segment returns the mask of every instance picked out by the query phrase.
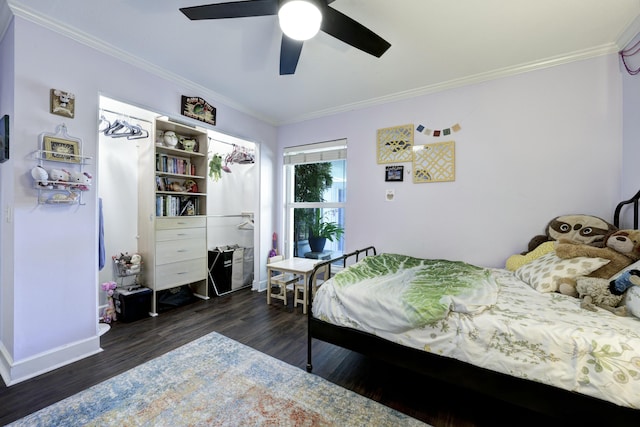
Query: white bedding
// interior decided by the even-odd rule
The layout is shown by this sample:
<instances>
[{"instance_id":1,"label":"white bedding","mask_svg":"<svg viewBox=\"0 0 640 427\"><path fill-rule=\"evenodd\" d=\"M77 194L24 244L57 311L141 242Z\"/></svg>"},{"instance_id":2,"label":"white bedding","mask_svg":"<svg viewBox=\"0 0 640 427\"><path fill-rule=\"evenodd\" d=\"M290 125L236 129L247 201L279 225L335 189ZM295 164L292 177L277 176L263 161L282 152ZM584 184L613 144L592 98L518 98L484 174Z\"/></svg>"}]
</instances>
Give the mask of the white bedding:
<instances>
[{"instance_id":1,"label":"white bedding","mask_svg":"<svg viewBox=\"0 0 640 427\"><path fill-rule=\"evenodd\" d=\"M324 283L318 290L313 302L313 316L331 323L364 331L401 344L461 360L488 369L570 390L636 409L640 408L640 319L633 317L618 317L604 310L592 312L580 308L578 299L555 293L540 293L515 277L512 272L500 269L487 269L492 280L498 285L497 298L481 310L456 311L454 306L444 317L410 329L396 328L396 333L378 320L371 327L371 319L383 318L397 310L388 311L384 309L386 302L378 297L372 299L372 289L344 292L335 284L341 273ZM362 308L356 310L348 295L367 295ZM396 306L400 289L385 293L390 297L389 306ZM386 292L375 292L379 296Z\"/></svg>"}]
</instances>

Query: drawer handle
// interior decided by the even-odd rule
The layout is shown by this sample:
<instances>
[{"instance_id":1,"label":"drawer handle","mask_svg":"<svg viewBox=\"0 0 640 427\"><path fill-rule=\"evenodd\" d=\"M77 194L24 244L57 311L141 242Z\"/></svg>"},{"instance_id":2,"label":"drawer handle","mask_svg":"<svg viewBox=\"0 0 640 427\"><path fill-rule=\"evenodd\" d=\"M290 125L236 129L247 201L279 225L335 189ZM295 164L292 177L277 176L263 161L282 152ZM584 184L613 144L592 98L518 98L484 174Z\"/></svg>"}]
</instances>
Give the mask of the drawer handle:
<instances>
[{"instance_id":1,"label":"drawer handle","mask_svg":"<svg viewBox=\"0 0 640 427\"><path fill-rule=\"evenodd\" d=\"M187 272L179 272L176 274L181 275L183 275L189 273Z\"/></svg>"},{"instance_id":2,"label":"drawer handle","mask_svg":"<svg viewBox=\"0 0 640 427\"><path fill-rule=\"evenodd\" d=\"M184 233L178 233L177 236L185 236L188 234Z\"/></svg>"},{"instance_id":3,"label":"drawer handle","mask_svg":"<svg viewBox=\"0 0 640 427\"><path fill-rule=\"evenodd\" d=\"M187 250L185 249L180 249L176 251L180 253L183 252L187 252Z\"/></svg>"}]
</instances>

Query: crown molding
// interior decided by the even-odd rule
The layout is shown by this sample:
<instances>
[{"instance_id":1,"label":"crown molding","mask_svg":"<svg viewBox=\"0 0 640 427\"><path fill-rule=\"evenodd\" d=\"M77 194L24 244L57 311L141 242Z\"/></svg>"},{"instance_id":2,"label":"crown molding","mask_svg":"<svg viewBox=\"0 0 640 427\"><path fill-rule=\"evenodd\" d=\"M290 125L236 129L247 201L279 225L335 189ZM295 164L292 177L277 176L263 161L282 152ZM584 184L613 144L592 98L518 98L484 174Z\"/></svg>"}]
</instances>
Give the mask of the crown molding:
<instances>
[{"instance_id":1,"label":"crown molding","mask_svg":"<svg viewBox=\"0 0 640 427\"><path fill-rule=\"evenodd\" d=\"M90 47L124 62L185 87L190 90L202 94L201 96L213 99L241 112L268 123L275 125L270 118L266 118L245 106L240 104L235 101L181 76L131 54L92 35L42 14L35 10L18 3L14 0L6 0L9 7L14 15L34 23L71 39L77 42Z\"/></svg>"},{"instance_id":2,"label":"crown molding","mask_svg":"<svg viewBox=\"0 0 640 427\"><path fill-rule=\"evenodd\" d=\"M625 30L617 37L616 42L542 60L505 68L404 91L313 112L308 114L296 116L284 121L275 121L256 112L210 89L135 56L117 47L107 43L93 36L55 20L19 3L15 0L7 0L8 7L0 8L0 30L7 27L11 19L11 13L6 13L8 8L15 15L35 23L129 64L133 65L160 77L173 82L222 103L236 110L274 126L286 125L360 109L372 107L393 102L502 78L608 54L617 53L640 32L640 17L632 20Z\"/></svg>"},{"instance_id":3,"label":"crown molding","mask_svg":"<svg viewBox=\"0 0 640 427\"><path fill-rule=\"evenodd\" d=\"M10 23L13 16L9 7L8 3L0 1L0 40L2 40L8 28Z\"/></svg>"},{"instance_id":4,"label":"crown molding","mask_svg":"<svg viewBox=\"0 0 640 427\"><path fill-rule=\"evenodd\" d=\"M298 116L294 119L278 125L290 124L336 114L377 106L384 104L408 99L484 82L512 76L532 71L544 69L564 64L618 52L618 48L615 42L593 48L575 52L568 55L561 55L534 62L527 63L461 78L396 93L359 102L347 104L329 109L321 110L302 116Z\"/></svg>"},{"instance_id":5,"label":"crown molding","mask_svg":"<svg viewBox=\"0 0 640 427\"><path fill-rule=\"evenodd\" d=\"M619 35L616 39L616 44L618 48L618 51L625 49L640 32L640 16L636 16L630 23Z\"/></svg>"}]
</instances>

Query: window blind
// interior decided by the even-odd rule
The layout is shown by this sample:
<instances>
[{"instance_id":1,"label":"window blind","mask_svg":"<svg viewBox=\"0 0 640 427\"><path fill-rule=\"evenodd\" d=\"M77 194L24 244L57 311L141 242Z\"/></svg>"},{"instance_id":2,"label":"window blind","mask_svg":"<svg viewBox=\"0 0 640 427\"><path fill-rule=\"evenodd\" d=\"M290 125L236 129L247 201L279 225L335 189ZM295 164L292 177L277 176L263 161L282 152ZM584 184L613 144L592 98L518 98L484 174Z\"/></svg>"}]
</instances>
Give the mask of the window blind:
<instances>
[{"instance_id":1,"label":"window blind","mask_svg":"<svg viewBox=\"0 0 640 427\"><path fill-rule=\"evenodd\" d=\"M298 146L288 147L284 149L284 154L283 163L286 165L325 162L343 159L346 159L347 151L347 139L336 140Z\"/></svg>"}]
</instances>

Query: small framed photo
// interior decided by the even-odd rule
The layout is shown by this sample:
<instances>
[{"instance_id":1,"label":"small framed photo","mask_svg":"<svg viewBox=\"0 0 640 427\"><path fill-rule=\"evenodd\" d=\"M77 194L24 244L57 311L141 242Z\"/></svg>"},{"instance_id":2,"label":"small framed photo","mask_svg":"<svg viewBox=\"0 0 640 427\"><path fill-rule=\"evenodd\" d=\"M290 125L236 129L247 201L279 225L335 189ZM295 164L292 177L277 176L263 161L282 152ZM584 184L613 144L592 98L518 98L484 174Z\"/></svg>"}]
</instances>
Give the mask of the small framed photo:
<instances>
[{"instance_id":1,"label":"small framed photo","mask_svg":"<svg viewBox=\"0 0 640 427\"><path fill-rule=\"evenodd\" d=\"M70 140L48 136L43 137L43 145L46 160L58 161L72 163L80 163L79 142Z\"/></svg>"},{"instance_id":2,"label":"small framed photo","mask_svg":"<svg viewBox=\"0 0 640 427\"><path fill-rule=\"evenodd\" d=\"M403 181L404 171L404 166L386 166L385 171L385 181L390 182L399 182Z\"/></svg>"}]
</instances>

